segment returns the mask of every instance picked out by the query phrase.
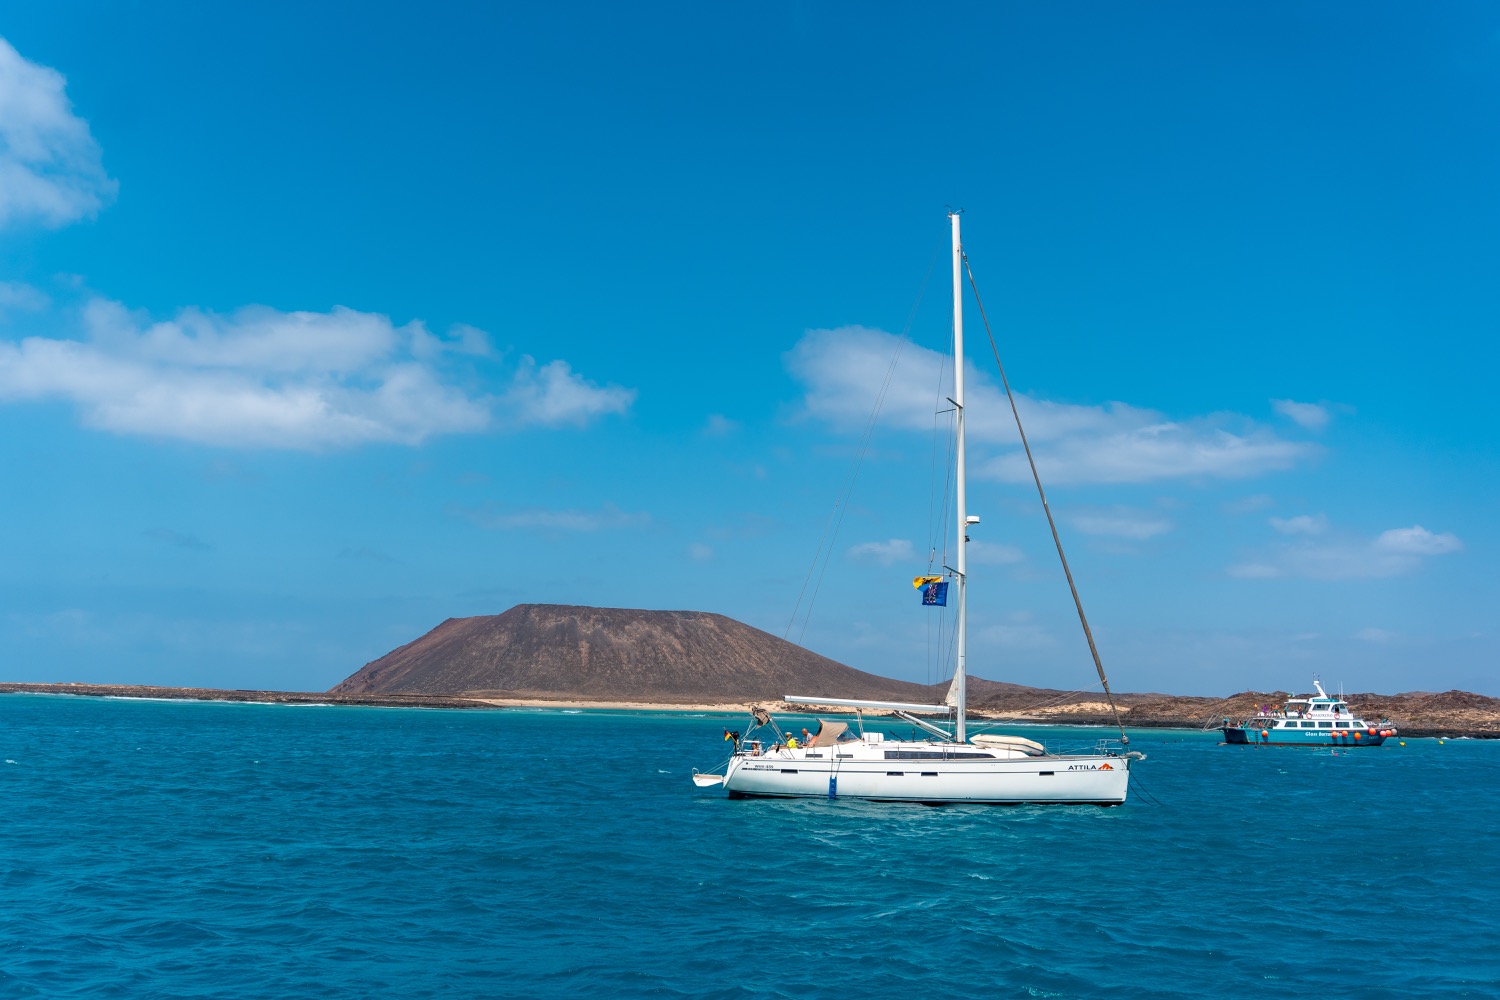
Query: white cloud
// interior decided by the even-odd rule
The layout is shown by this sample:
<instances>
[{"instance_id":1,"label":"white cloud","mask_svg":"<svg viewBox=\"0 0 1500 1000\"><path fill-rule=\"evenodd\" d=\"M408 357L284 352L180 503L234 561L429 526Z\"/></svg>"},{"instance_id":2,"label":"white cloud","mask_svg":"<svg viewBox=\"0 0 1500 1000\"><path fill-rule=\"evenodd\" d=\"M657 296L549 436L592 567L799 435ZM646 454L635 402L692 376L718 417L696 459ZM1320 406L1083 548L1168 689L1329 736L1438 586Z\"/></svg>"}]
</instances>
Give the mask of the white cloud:
<instances>
[{"instance_id":1,"label":"white cloud","mask_svg":"<svg viewBox=\"0 0 1500 1000\"><path fill-rule=\"evenodd\" d=\"M115 302L95 298L82 305L80 339L33 337L0 345L0 402L59 399L73 402L86 426L110 432L182 439L210 445L249 448L327 449L377 442L417 444L434 435L482 431L496 424L497 408L504 426L579 424L629 406L635 391L598 387L571 372L565 361L540 366L524 357L507 392L499 397L475 396L446 381L443 365L446 355L476 355L487 349L487 336L463 326L447 339L435 337L418 321L397 327L386 317L337 306L329 312L283 312L255 305L225 316L188 308L169 321L152 322Z\"/></svg>"},{"instance_id":2,"label":"white cloud","mask_svg":"<svg viewBox=\"0 0 1500 1000\"><path fill-rule=\"evenodd\" d=\"M1288 399L1272 399L1271 403L1275 411L1307 429L1315 431L1322 430L1330 421L1330 413L1325 406L1318 404L1296 402Z\"/></svg>"},{"instance_id":3,"label":"white cloud","mask_svg":"<svg viewBox=\"0 0 1500 1000\"><path fill-rule=\"evenodd\" d=\"M1325 515L1320 514L1315 516L1307 515L1301 515L1290 518L1270 518L1268 523L1278 532L1288 535L1314 535L1323 533L1327 527L1327 519Z\"/></svg>"},{"instance_id":4,"label":"white cloud","mask_svg":"<svg viewBox=\"0 0 1500 1000\"><path fill-rule=\"evenodd\" d=\"M712 560L714 556L714 552L713 548L705 543L699 542L689 544L687 552L690 559L696 562L707 562Z\"/></svg>"},{"instance_id":5,"label":"white cloud","mask_svg":"<svg viewBox=\"0 0 1500 1000\"><path fill-rule=\"evenodd\" d=\"M118 186L104 171L99 148L84 120L76 116L65 93L66 80L58 71L25 60L6 40L0 37L0 228L24 221L34 221L53 228L93 215L112 199Z\"/></svg>"},{"instance_id":6,"label":"white cloud","mask_svg":"<svg viewBox=\"0 0 1500 1000\"><path fill-rule=\"evenodd\" d=\"M905 539L891 539L883 542L865 542L852 546L847 553L849 557L857 560L876 562L882 565L891 565L897 562L915 562L916 556L912 543Z\"/></svg>"},{"instance_id":7,"label":"white cloud","mask_svg":"<svg viewBox=\"0 0 1500 1000\"><path fill-rule=\"evenodd\" d=\"M1123 508L1117 508L1106 511L1083 512L1070 515L1069 520L1077 529L1087 534L1117 537L1138 540L1145 540L1171 531L1173 526L1171 521L1165 518Z\"/></svg>"},{"instance_id":8,"label":"white cloud","mask_svg":"<svg viewBox=\"0 0 1500 1000\"><path fill-rule=\"evenodd\" d=\"M523 529L540 529L549 531L594 532L603 530L644 527L651 522L650 514L624 512L612 504L606 504L597 510L556 510L537 508L510 511L489 509L457 509L454 513L487 528L508 530Z\"/></svg>"},{"instance_id":9,"label":"white cloud","mask_svg":"<svg viewBox=\"0 0 1500 1000\"><path fill-rule=\"evenodd\" d=\"M1365 628L1353 634L1352 638L1363 641L1374 642L1387 642L1396 637L1396 634L1382 629L1370 627L1371 628Z\"/></svg>"},{"instance_id":10,"label":"white cloud","mask_svg":"<svg viewBox=\"0 0 1500 1000\"><path fill-rule=\"evenodd\" d=\"M1300 577L1320 580L1375 579L1399 576L1418 569L1426 558L1457 552L1463 549L1461 541L1452 534L1434 534L1419 526L1410 528L1390 529L1371 541L1339 540L1317 543L1310 540L1282 543L1252 561L1228 568L1229 575L1242 578Z\"/></svg>"},{"instance_id":11,"label":"white cloud","mask_svg":"<svg viewBox=\"0 0 1500 1000\"><path fill-rule=\"evenodd\" d=\"M516 422L525 425L558 426L565 425L584 426L596 417L628 411L636 397L636 390L613 386L601 387L573 372L567 361L555 360L539 367L531 356L524 355L505 400L507 410Z\"/></svg>"},{"instance_id":12,"label":"white cloud","mask_svg":"<svg viewBox=\"0 0 1500 1000\"><path fill-rule=\"evenodd\" d=\"M1388 530L1382 533L1375 543L1376 548L1384 552L1417 556L1439 555L1458 551L1464 548L1459 539L1450 533L1434 534L1419 525L1413 527Z\"/></svg>"},{"instance_id":13,"label":"white cloud","mask_svg":"<svg viewBox=\"0 0 1500 1000\"><path fill-rule=\"evenodd\" d=\"M466 324L456 324L450 329L447 337L439 337L428 333L421 323L413 323L408 326L412 333L411 352L414 358L425 361L436 359L446 354L476 357L492 357L495 353L488 334L484 331Z\"/></svg>"},{"instance_id":14,"label":"white cloud","mask_svg":"<svg viewBox=\"0 0 1500 1000\"><path fill-rule=\"evenodd\" d=\"M1174 422L1157 413L1117 402L1089 407L1016 396L1043 479L1049 483L1120 483L1191 477L1242 478L1289 467L1315 453L1315 446L1283 440L1242 418L1219 415ZM861 327L808 331L784 359L789 370L806 388L802 413L851 432L863 429L896 357L898 361L885 394L880 422L913 431L932 431L935 411L947 406L952 368L946 356L884 332ZM971 446L1009 449L998 456L972 458L971 473L1008 482L1029 482L1030 474L1004 393L972 365L966 367L967 431Z\"/></svg>"}]
</instances>

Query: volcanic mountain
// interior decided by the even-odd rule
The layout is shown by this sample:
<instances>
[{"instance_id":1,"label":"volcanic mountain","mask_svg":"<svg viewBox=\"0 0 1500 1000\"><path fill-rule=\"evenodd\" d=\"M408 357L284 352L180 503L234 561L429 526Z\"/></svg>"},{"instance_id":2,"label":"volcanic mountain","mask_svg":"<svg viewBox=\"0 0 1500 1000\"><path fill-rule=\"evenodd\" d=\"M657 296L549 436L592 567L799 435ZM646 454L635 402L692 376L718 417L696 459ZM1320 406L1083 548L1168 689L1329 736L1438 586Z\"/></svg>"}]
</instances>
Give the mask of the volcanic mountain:
<instances>
[{"instance_id":1,"label":"volcanic mountain","mask_svg":"<svg viewBox=\"0 0 1500 1000\"><path fill-rule=\"evenodd\" d=\"M693 611L653 611L522 603L499 615L448 619L422 637L367 664L329 692L336 695L411 694L530 699L672 703L735 703L758 699L777 701L787 694L926 702L934 700L934 688L859 671L722 615Z\"/></svg>"}]
</instances>

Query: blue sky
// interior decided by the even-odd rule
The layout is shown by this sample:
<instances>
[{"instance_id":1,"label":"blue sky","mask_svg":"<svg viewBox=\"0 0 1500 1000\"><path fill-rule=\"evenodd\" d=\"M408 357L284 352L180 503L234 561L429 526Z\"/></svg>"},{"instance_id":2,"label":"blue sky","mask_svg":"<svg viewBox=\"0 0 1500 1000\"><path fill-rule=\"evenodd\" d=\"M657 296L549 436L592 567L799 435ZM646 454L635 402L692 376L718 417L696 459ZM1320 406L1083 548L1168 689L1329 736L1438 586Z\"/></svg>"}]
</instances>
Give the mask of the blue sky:
<instances>
[{"instance_id":1,"label":"blue sky","mask_svg":"<svg viewBox=\"0 0 1500 1000\"><path fill-rule=\"evenodd\" d=\"M548 5L53 3L0 12L0 674L6 679L322 689L443 620L538 602L718 611L868 671L931 681L947 670L939 613L921 608L908 581L926 569L945 463L938 377L948 335L947 206L962 206L965 240L1113 685L1199 694L1308 686L1314 673L1349 690L1500 690L1496 634L1495 281L1500 258L1500 11L1487 4L960 4L921 14L902 4ZM982 516L971 573L972 673L1073 690L1094 683L1091 665L970 304L971 509ZM847 504L834 516L892 358L896 367Z\"/></svg>"}]
</instances>

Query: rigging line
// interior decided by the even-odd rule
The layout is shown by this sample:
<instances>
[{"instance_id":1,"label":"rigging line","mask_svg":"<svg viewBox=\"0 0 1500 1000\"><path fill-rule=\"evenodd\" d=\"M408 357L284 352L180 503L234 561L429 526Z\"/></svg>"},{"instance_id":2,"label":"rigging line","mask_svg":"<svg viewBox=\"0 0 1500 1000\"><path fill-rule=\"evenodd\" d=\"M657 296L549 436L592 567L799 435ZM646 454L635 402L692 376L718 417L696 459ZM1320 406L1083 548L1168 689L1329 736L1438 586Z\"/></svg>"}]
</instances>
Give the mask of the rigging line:
<instances>
[{"instance_id":1,"label":"rigging line","mask_svg":"<svg viewBox=\"0 0 1500 1000\"><path fill-rule=\"evenodd\" d=\"M1019 415L1018 409L1000 358L994 336L987 319L967 255L960 252L978 306L1002 381L1049 525L1096 669L1109 703L1124 745L1128 746L1129 741L1111 690L1069 566L1063 548Z\"/></svg>"},{"instance_id":2,"label":"rigging line","mask_svg":"<svg viewBox=\"0 0 1500 1000\"><path fill-rule=\"evenodd\" d=\"M909 312L895 351L867 422L843 491L824 534L829 546L825 552L821 538L783 638L788 638L794 626L804 595L816 572L817 576L799 634L799 645L804 636L812 615L812 610L832 555L833 547L869 445L877 419L894 378L899 359L914 322L942 246L939 240L915 299ZM818 570L819 557L822 557L822 569Z\"/></svg>"},{"instance_id":3,"label":"rigging line","mask_svg":"<svg viewBox=\"0 0 1500 1000\"><path fill-rule=\"evenodd\" d=\"M815 572L823 550L823 546L833 523L833 518L839 506L836 501L828 522L825 526L823 534L820 538L809 569L789 619L788 625L783 635L783 640L788 639L793 628L804 597Z\"/></svg>"},{"instance_id":4,"label":"rigging line","mask_svg":"<svg viewBox=\"0 0 1500 1000\"><path fill-rule=\"evenodd\" d=\"M940 504L934 504L937 479L936 474L941 411L934 410L931 456L931 472L929 494L929 527L927 573L931 576L933 565L938 557L938 543L942 544L941 565L947 567L947 551L949 498L953 475L954 449L954 418L949 417L947 430L946 465ZM939 635L935 645L933 641L931 621L929 617L927 654L929 683L936 683L946 675L946 670L940 670L941 664L945 662L942 651L942 619L939 618ZM939 366L939 387L937 391L941 400L943 375L946 371L946 358Z\"/></svg>"},{"instance_id":5,"label":"rigging line","mask_svg":"<svg viewBox=\"0 0 1500 1000\"><path fill-rule=\"evenodd\" d=\"M952 443L954 418L949 417L947 433L948 446L945 450L946 466L941 506L936 506L934 499L937 481L936 475L940 424L940 418L947 410L939 409L935 404L931 445L931 469L929 491L929 536L928 541L929 557L928 566L930 571L937 547L935 543L936 538L945 537L947 524L946 516L949 480L952 471L953 455ZM936 402L941 403L944 399L942 387L946 370L946 356L942 357L938 371L938 385L935 391ZM943 511L941 526L935 530L934 526L939 518L937 511ZM946 547L943 555L946 563Z\"/></svg>"},{"instance_id":6,"label":"rigging line","mask_svg":"<svg viewBox=\"0 0 1500 1000\"><path fill-rule=\"evenodd\" d=\"M808 607L797 642L801 644L810 620L813 608L832 555L835 540L840 529L863 462L868 452L869 443L877 418L894 377L905 340L904 336L898 340L897 347L871 413L869 417L847 480L847 484L832 524L832 532L827 549L823 553L823 562L808 602Z\"/></svg>"}]
</instances>

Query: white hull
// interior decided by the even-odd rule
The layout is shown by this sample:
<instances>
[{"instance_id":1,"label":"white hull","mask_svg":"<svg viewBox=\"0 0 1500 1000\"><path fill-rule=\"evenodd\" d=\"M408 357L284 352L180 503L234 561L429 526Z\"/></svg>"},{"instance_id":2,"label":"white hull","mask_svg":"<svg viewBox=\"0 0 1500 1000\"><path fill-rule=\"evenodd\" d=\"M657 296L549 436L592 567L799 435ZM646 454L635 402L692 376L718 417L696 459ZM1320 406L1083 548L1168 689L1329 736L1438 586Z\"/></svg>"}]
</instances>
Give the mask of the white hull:
<instances>
[{"instance_id":1,"label":"white hull","mask_svg":"<svg viewBox=\"0 0 1500 1000\"><path fill-rule=\"evenodd\" d=\"M867 800L930 803L1121 805L1127 798L1129 757L1104 754L1031 756L998 752L996 757L964 744L889 741L872 744L842 744L822 750L780 749L758 755L738 754L730 760L722 783L732 797L853 798Z\"/></svg>"}]
</instances>

